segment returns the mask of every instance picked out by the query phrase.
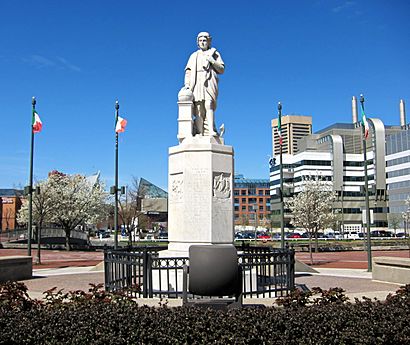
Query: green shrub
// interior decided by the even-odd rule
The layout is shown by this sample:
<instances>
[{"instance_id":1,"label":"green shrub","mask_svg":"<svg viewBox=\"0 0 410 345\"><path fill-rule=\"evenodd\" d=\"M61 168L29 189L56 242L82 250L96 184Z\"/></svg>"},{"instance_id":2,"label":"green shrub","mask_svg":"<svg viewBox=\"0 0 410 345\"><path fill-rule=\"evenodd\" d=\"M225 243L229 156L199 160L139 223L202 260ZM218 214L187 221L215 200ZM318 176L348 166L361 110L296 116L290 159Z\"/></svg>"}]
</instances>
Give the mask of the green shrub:
<instances>
[{"instance_id":1,"label":"green shrub","mask_svg":"<svg viewBox=\"0 0 410 345\"><path fill-rule=\"evenodd\" d=\"M47 291L45 301L41 302L29 299L24 283L8 283L0 287L0 344L185 344L396 344L410 344L409 316L410 312L410 285L400 288L395 295L389 295L385 302L365 298L351 303L347 301L342 289L337 288L328 290L315 289L316 296L310 293L295 293L288 298L286 303L278 302L284 307L248 308L223 311L191 307L168 308L164 305L158 308L141 306L123 295L112 295L101 290L99 285L92 286L88 292L74 291L67 293L53 289Z\"/></svg>"}]
</instances>

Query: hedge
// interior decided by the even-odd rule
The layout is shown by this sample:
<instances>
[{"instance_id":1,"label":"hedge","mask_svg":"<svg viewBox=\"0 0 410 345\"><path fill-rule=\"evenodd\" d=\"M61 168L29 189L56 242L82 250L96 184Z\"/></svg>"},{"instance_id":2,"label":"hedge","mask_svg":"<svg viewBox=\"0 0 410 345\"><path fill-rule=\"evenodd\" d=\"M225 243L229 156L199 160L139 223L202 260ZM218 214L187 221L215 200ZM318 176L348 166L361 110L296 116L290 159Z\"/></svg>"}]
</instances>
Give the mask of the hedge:
<instances>
[{"instance_id":1,"label":"hedge","mask_svg":"<svg viewBox=\"0 0 410 345\"><path fill-rule=\"evenodd\" d=\"M343 290L338 288L327 290L315 289L311 292L294 291L287 297L277 300L279 305L265 308L249 307L232 310L215 310L196 307L182 307L168 308L164 302L158 307L139 306L136 302L122 295L113 295L102 291L100 285L92 286L89 292L77 291L66 293L53 289L46 291L44 301L30 299L25 285L21 283L6 283L0 286L0 344L186 344L373 344L410 344L410 285L402 286L395 294L387 296L385 301L373 300L366 298L349 302Z\"/></svg>"}]
</instances>

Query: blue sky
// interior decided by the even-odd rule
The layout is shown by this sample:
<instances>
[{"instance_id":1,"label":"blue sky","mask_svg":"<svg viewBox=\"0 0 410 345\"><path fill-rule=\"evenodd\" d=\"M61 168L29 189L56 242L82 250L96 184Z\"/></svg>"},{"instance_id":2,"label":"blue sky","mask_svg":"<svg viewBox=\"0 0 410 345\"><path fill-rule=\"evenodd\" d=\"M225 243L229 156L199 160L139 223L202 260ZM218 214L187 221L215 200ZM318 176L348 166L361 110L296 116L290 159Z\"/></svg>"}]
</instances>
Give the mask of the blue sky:
<instances>
[{"instance_id":1,"label":"blue sky","mask_svg":"<svg viewBox=\"0 0 410 345\"><path fill-rule=\"evenodd\" d=\"M143 1L41 0L37 1L1 0L0 7L2 18L0 25L0 99L2 111L0 162L0 188L26 185L28 180L31 113L31 97L36 95L38 112L43 122L43 131L35 136L35 153L34 176L39 180L46 178L48 172L55 169L68 173L91 174L99 170L107 186L113 184L114 168L114 105L117 98L120 103L120 114L128 120L126 132L120 135L119 172L120 184L129 184L133 177L143 177L167 190L168 148L177 144L177 94L183 83L184 68L190 53L196 50L196 34L201 31L209 31L213 37L213 44L221 53L226 66L225 74L220 78L220 91L216 116L217 125L226 124L225 141L235 149L235 171L251 178L269 178L268 157L272 151L270 120L277 115L277 101L283 102L283 113L312 115L314 130L319 130L334 122L351 122L351 96L365 93L367 117L378 117L388 124L399 124L399 100L404 99L410 107L410 1L346 1L340 0L261 1L219 1L210 3L181 1Z\"/></svg>"}]
</instances>

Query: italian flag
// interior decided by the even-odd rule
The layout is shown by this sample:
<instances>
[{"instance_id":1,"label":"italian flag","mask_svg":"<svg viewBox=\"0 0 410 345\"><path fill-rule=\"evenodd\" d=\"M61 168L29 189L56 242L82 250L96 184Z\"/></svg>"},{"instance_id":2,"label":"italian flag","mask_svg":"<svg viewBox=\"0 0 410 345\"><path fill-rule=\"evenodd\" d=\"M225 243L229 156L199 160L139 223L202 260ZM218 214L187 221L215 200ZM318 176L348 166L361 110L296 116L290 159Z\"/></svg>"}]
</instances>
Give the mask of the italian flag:
<instances>
[{"instance_id":1,"label":"italian flag","mask_svg":"<svg viewBox=\"0 0 410 345\"><path fill-rule=\"evenodd\" d=\"M369 126L364 110L363 105L362 103L361 108L362 118L361 123L364 128L364 134L366 140L368 138L369 130Z\"/></svg>"},{"instance_id":2,"label":"italian flag","mask_svg":"<svg viewBox=\"0 0 410 345\"><path fill-rule=\"evenodd\" d=\"M33 110L32 123L32 127L33 133L37 133L41 131L42 129L42 123L40 118L38 114L35 110Z\"/></svg>"},{"instance_id":3,"label":"italian flag","mask_svg":"<svg viewBox=\"0 0 410 345\"><path fill-rule=\"evenodd\" d=\"M119 116L117 118L115 130L116 133L121 133L125 131L125 128L127 124L127 120Z\"/></svg>"}]
</instances>

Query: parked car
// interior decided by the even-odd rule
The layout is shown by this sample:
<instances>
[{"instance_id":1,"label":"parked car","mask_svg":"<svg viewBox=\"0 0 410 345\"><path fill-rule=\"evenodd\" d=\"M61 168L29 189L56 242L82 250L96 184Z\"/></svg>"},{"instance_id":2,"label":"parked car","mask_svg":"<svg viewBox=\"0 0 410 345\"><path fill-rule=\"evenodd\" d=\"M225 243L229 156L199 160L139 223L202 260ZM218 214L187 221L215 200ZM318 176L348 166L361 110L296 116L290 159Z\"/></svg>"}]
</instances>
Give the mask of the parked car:
<instances>
[{"instance_id":1,"label":"parked car","mask_svg":"<svg viewBox=\"0 0 410 345\"><path fill-rule=\"evenodd\" d=\"M287 239L298 239L303 237L298 233L291 233L285 237L289 238Z\"/></svg>"},{"instance_id":2,"label":"parked car","mask_svg":"<svg viewBox=\"0 0 410 345\"><path fill-rule=\"evenodd\" d=\"M103 229L98 229L96 232L96 237L101 238L110 238L110 234L107 230Z\"/></svg>"},{"instance_id":3,"label":"parked car","mask_svg":"<svg viewBox=\"0 0 410 345\"><path fill-rule=\"evenodd\" d=\"M264 233L260 233L262 234L258 234L257 237L258 240L266 241L271 240L271 238L268 234Z\"/></svg>"},{"instance_id":4,"label":"parked car","mask_svg":"<svg viewBox=\"0 0 410 345\"><path fill-rule=\"evenodd\" d=\"M360 239L360 235L359 232L355 231L347 231L349 232L345 232L346 238L349 239L354 239L352 240Z\"/></svg>"},{"instance_id":5,"label":"parked car","mask_svg":"<svg viewBox=\"0 0 410 345\"><path fill-rule=\"evenodd\" d=\"M383 230L373 230L375 231L371 231L370 235L373 237L392 237L392 234L390 232Z\"/></svg>"},{"instance_id":6,"label":"parked car","mask_svg":"<svg viewBox=\"0 0 410 345\"><path fill-rule=\"evenodd\" d=\"M168 232L164 231L160 231L158 234L158 239L168 239Z\"/></svg>"},{"instance_id":7,"label":"parked car","mask_svg":"<svg viewBox=\"0 0 410 345\"><path fill-rule=\"evenodd\" d=\"M281 234L279 233L275 233L272 235L272 239L275 240L280 240L281 238Z\"/></svg>"}]
</instances>

